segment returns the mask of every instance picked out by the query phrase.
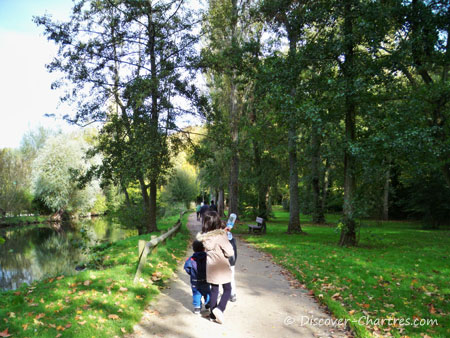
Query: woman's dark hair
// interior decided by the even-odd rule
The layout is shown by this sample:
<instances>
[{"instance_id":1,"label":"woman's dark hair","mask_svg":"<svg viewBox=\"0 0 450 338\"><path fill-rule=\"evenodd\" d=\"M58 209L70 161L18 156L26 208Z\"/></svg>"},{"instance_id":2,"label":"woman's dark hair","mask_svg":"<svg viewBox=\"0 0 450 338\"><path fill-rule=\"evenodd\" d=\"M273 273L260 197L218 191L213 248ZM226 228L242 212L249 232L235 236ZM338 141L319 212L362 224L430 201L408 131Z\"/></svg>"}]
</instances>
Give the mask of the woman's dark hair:
<instances>
[{"instance_id":1,"label":"woman's dark hair","mask_svg":"<svg viewBox=\"0 0 450 338\"><path fill-rule=\"evenodd\" d=\"M196 239L193 243L192 248L193 246L193 251L196 252L203 252L204 250L204 248L203 243L197 240Z\"/></svg>"},{"instance_id":2,"label":"woman's dark hair","mask_svg":"<svg viewBox=\"0 0 450 338\"><path fill-rule=\"evenodd\" d=\"M204 214L204 220L202 230L203 233L211 231L218 229L222 229L222 222L220 218L218 213L215 211L209 211Z\"/></svg>"}]
</instances>

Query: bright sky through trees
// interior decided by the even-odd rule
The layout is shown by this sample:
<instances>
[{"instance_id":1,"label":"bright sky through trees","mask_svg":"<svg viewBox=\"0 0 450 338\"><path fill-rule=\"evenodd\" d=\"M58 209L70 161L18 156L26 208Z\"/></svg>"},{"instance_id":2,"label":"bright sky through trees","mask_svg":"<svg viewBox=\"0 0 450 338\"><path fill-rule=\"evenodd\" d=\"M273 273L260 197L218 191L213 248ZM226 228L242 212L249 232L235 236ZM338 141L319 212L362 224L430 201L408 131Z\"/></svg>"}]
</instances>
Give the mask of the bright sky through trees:
<instances>
[{"instance_id":1,"label":"bright sky through trees","mask_svg":"<svg viewBox=\"0 0 450 338\"><path fill-rule=\"evenodd\" d=\"M57 74L51 74L46 70L45 65L50 62L57 52L55 45L47 41L42 32L42 27L38 27L32 20L32 16L40 16L49 12L56 20L66 21L71 14L72 0L0 0L0 123L0 148L19 148L23 134L39 125L57 129L68 130L71 126L60 117L71 112L71 108L66 106L58 106L60 92L49 89L52 81L58 78ZM180 119L181 125L198 124L199 120L190 116ZM55 114L55 118L44 117L45 114ZM193 6L198 7L197 1L193 1Z\"/></svg>"},{"instance_id":2,"label":"bright sky through trees","mask_svg":"<svg viewBox=\"0 0 450 338\"><path fill-rule=\"evenodd\" d=\"M22 136L27 131L39 125L43 125L53 128L67 128L68 124L60 119L46 118L43 114L54 114L58 116L64 115L64 107L58 107L59 92L50 90L50 85L56 75L48 73L44 65L52 60L57 48L42 35L42 29L32 22L32 15L42 15L47 12L52 14L55 18L62 20L68 18L72 4L72 0L0 0L0 103L0 148L9 147L15 148L19 147Z\"/></svg>"}]
</instances>

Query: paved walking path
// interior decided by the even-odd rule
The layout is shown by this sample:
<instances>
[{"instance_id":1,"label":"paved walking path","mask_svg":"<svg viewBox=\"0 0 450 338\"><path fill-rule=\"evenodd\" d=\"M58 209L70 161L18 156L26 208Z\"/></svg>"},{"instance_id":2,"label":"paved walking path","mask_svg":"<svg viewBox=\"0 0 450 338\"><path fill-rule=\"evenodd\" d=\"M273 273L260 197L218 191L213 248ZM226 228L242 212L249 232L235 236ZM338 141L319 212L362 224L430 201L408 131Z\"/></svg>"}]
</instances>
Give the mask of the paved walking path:
<instances>
[{"instance_id":1,"label":"paved walking path","mask_svg":"<svg viewBox=\"0 0 450 338\"><path fill-rule=\"evenodd\" d=\"M184 337L188 338L219 337L255 337L259 338L270 337L349 337L348 332L333 325L324 325L323 323L330 323L332 319L314 300L305 289L291 287L290 283L284 276L280 267L272 263L267 255L254 249L249 244L237 239L238 255L236 267L237 301L233 303L229 302L225 312L225 323L221 325L211 321L206 317L207 313L200 316L193 314L192 299L189 277L184 271L181 263L168 288L163 291L156 302L152 303L145 312L141 322L135 326L135 333L129 337L137 338L150 337ZM200 231L201 226L194 213L190 215L187 226L193 235ZM322 325L311 324L313 319L318 323L322 319ZM187 253L192 255L192 250Z\"/></svg>"}]
</instances>

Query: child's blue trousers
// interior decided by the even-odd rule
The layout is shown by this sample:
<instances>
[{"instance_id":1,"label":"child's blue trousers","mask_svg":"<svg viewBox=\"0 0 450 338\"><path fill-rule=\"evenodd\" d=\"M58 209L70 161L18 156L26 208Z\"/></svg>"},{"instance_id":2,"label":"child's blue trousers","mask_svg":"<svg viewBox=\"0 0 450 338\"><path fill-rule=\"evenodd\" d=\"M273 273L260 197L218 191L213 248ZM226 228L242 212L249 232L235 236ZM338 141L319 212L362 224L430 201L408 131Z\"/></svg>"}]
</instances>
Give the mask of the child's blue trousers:
<instances>
[{"instance_id":1,"label":"child's blue trousers","mask_svg":"<svg viewBox=\"0 0 450 338\"><path fill-rule=\"evenodd\" d=\"M206 283L198 283L196 284L192 284L193 300L193 304L194 308L201 308L201 302L202 296L204 299L204 304L206 305L210 300L210 292L211 294L210 288L210 284Z\"/></svg>"}]
</instances>

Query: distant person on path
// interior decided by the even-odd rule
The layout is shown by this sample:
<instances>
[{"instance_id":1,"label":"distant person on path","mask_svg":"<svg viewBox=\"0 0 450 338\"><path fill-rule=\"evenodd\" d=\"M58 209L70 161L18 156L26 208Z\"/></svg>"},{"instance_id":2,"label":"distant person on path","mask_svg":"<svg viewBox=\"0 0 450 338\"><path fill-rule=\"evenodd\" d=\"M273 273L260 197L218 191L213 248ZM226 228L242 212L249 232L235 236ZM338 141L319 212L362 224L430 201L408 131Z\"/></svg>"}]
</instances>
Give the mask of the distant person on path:
<instances>
[{"instance_id":1,"label":"distant person on path","mask_svg":"<svg viewBox=\"0 0 450 338\"><path fill-rule=\"evenodd\" d=\"M209 211L209 202L205 201L203 205L200 210L200 214L202 221L202 226L204 222L204 216L207 211Z\"/></svg>"},{"instance_id":2,"label":"distant person on path","mask_svg":"<svg viewBox=\"0 0 450 338\"><path fill-rule=\"evenodd\" d=\"M214 211L218 212L216 211L218 211L217 207L214 203L214 200L212 200L210 206L209 205L209 210Z\"/></svg>"},{"instance_id":3,"label":"distant person on path","mask_svg":"<svg viewBox=\"0 0 450 338\"><path fill-rule=\"evenodd\" d=\"M206 267L207 282L211 284L211 296L210 303L211 313L210 318L221 324L224 323L224 312L231 295L231 281L232 273L228 258L234 255L234 250L227 237L227 232L223 229L222 222L217 212L213 211L209 211L204 216L204 221L202 229L203 232L197 235L197 239L203 242L207 255L207 269ZM217 305L220 284L223 288L223 293Z\"/></svg>"},{"instance_id":4,"label":"distant person on path","mask_svg":"<svg viewBox=\"0 0 450 338\"><path fill-rule=\"evenodd\" d=\"M199 202L196 207L196 211L197 221L200 221L200 211L202 206Z\"/></svg>"},{"instance_id":5,"label":"distant person on path","mask_svg":"<svg viewBox=\"0 0 450 338\"><path fill-rule=\"evenodd\" d=\"M204 300L205 308L209 309L210 293L210 286L206 280L206 267L207 255L204 248L202 242L195 240L193 243L194 254L186 260L184 267L185 271L190 275L190 279L193 296L193 304L194 308L193 312L196 314L201 314L202 303L201 301L203 296Z\"/></svg>"}]
</instances>

